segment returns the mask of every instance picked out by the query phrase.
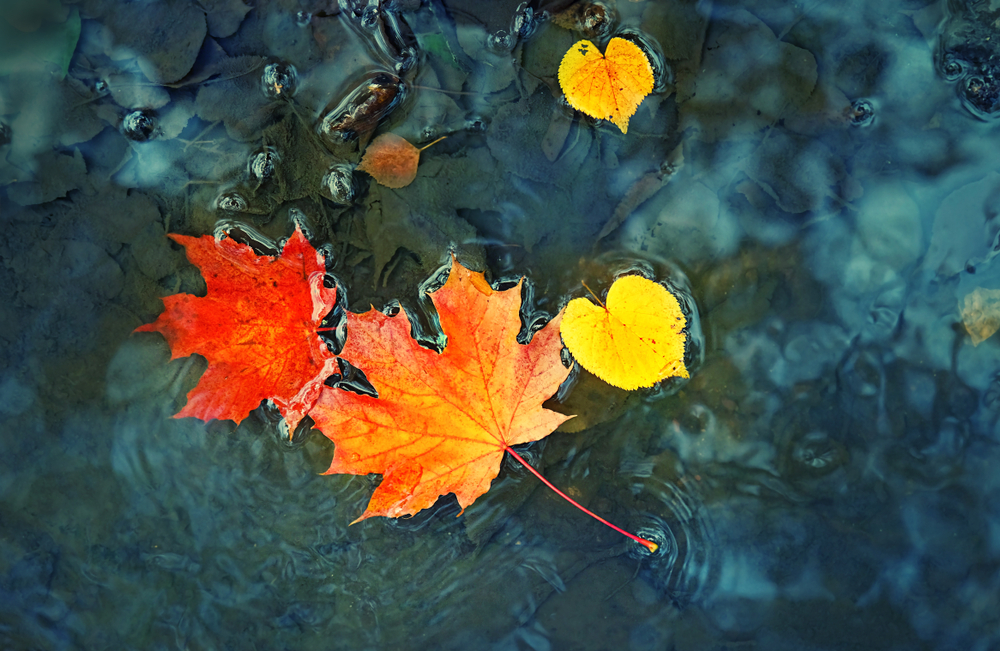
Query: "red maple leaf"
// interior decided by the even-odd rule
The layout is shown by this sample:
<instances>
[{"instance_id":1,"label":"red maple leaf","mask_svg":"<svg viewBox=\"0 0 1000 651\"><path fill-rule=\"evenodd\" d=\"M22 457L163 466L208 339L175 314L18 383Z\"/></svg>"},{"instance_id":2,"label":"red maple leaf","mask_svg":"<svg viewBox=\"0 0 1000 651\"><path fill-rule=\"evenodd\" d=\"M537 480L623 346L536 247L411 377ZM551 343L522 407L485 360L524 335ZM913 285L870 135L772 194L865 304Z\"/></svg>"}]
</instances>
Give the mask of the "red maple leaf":
<instances>
[{"instance_id":1,"label":"red maple leaf","mask_svg":"<svg viewBox=\"0 0 1000 651\"><path fill-rule=\"evenodd\" d=\"M360 315L348 313L348 338L342 356L364 372L378 392L378 398L325 387L310 415L320 430L336 443L334 458L327 473L380 473L384 476L360 520L373 516L396 517L413 514L432 505L442 494L455 493L463 509L486 491L498 473L504 452L511 446L544 438L569 417L541 407L570 373L561 361L558 316L535 334L528 346L517 343L521 286L495 292L481 275L454 263L444 287L430 294L449 342L441 354L420 346L410 335L410 322L404 312L392 318L374 310Z\"/></svg>"},{"instance_id":2,"label":"red maple leaf","mask_svg":"<svg viewBox=\"0 0 1000 651\"><path fill-rule=\"evenodd\" d=\"M159 331L167 339L173 360L197 353L208 359L208 367L197 386L188 393L188 403L175 417L194 417L204 420L229 419L239 423L265 399L271 399L283 413L291 433L315 402L326 379L338 370L337 361L317 334L322 320L334 306L337 290L323 287L324 265L321 257L297 228L278 257L259 256L248 246L229 239L218 241L212 236L195 237L169 235L186 248L187 258L201 270L207 285L206 297L183 294L164 297L165 310L154 323L141 326L135 331Z\"/></svg>"}]
</instances>

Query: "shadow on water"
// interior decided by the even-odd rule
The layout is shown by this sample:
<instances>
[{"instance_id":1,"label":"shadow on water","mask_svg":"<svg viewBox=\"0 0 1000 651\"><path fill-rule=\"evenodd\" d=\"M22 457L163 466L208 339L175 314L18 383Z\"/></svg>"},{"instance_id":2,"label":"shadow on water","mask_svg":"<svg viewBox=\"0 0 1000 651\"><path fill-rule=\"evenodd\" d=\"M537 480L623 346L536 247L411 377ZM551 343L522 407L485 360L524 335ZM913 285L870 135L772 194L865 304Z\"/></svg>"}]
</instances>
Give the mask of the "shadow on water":
<instances>
[{"instance_id":1,"label":"shadow on water","mask_svg":"<svg viewBox=\"0 0 1000 651\"><path fill-rule=\"evenodd\" d=\"M260 0L244 1L11 0L0 8L0 634L4 648L699 649L994 649L1000 645L1000 488L997 443L1000 414L1000 243L1000 178L996 142L1000 95L996 4L978 0L696 1ZM463 512L452 496L408 519L371 518L352 526L380 480L374 476L326 475L334 445L306 424L290 434L276 409L265 402L241 423L173 419L207 366L202 356L173 359L161 335L131 332L156 318L166 294L206 292L205 280L167 233L234 239L262 255L276 254L297 226L324 252L326 285L340 290L323 339L333 351L344 347L344 310L407 310L416 340L439 351L446 340L427 297L453 254L503 288L524 276L521 343L588 286L602 296L618 274L639 273L673 289L689 319L688 380L670 379L649 390L623 392L580 370L545 406L577 417L519 452L559 487L602 516L661 544L652 555L570 509L508 458L489 491ZM604 48L612 35L629 39L650 56L656 83L622 134L613 124L571 110L556 75L563 54L582 37ZM387 131L420 145L448 136L424 153L412 185L389 189L356 168L369 141ZM343 364L328 384L370 395L378 391L360 369Z\"/></svg>"}]
</instances>

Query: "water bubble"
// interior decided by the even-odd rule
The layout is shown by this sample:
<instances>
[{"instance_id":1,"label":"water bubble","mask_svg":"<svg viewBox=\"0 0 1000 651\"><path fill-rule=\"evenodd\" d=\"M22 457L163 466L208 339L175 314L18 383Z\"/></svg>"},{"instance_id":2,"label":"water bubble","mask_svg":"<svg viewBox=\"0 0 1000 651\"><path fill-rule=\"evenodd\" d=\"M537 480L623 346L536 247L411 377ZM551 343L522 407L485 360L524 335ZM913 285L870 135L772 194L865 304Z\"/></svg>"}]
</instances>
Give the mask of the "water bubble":
<instances>
[{"instance_id":1,"label":"water bubble","mask_svg":"<svg viewBox=\"0 0 1000 651\"><path fill-rule=\"evenodd\" d=\"M813 431L805 434L793 445L790 454L792 461L801 467L809 469L813 475L829 473L847 461L847 452L843 445L829 437L825 432Z\"/></svg>"},{"instance_id":2,"label":"water bubble","mask_svg":"<svg viewBox=\"0 0 1000 651\"><path fill-rule=\"evenodd\" d=\"M372 29L378 26L380 22L380 10L377 0L372 0L363 10L361 16L361 23L364 28Z\"/></svg>"},{"instance_id":3,"label":"water bubble","mask_svg":"<svg viewBox=\"0 0 1000 651\"><path fill-rule=\"evenodd\" d=\"M982 118L993 116L1000 108L1000 86L992 74L972 75L966 79L962 93L963 104L976 116Z\"/></svg>"},{"instance_id":4,"label":"water bubble","mask_svg":"<svg viewBox=\"0 0 1000 651\"><path fill-rule=\"evenodd\" d=\"M399 56L395 64L394 68L397 74L401 75L413 69L416 65L419 59L419 54L416 48L412 47L404 47L401 51Z\"/></svg>"},{"instance_id":5,"label":"water bubble","mask_svg":"<svg viewBox=\"0 0 1000 651\"><path fill-rule=\"evenodd\" d=\"M260 181L266 180L272 176L275 170L275 166L279 159L277 152L267 146L264 149L252 155L248 162L248 171L252 177Z\"/></svg>"},{"instance_id":6,"label":"water bubble","mask_svg":"<svg viewBox=\"0 0 1000 651\"><path fill-rule=\"evenodd\" d=\"M248 202L243 196L235 192L228 192L219 196L216 201L216 207L221 210L232 212L246 212L248 208Z\"/></svg>"},{"instance_id":7,"label":"water bubble","mask_svg":"<svg viewBox=\"0 0 1000 651\"><path fill-rule=\"evenodd\" d=\"M499 30L487 37L487 45L490 50L497 53L509 53L515 43L513 36L505 30Z\"/></svg>"},{"instance_id":8,"label":"water bubble","mask_svg":"<svg viewBox=\"0 0 1000 651\"><path fill-rule=\"evenodd\" d=\"M516 9L511 22L511 33L521 38L527 38L533 33L537 24L535 20L535 14L533 9L528 2L522 2Z\"/></svg>"},{"instance_id":9,"label":"water bubble","mask_svg":"<svg viewBox=\"0 0 1000 651\"><path fill-rule=\"evenodd\" d=\"M265 96L272 99L283 97L292 97L295 93L298 81L297 69L292 64L278 63L271 63L265 67L261 77L261 89Z\"/></svg>"},{"instance_id":10,"label":"water bubble","mask_svg":"<svg viewBox=\"0 0 1000 651\"><path fill-rule=\"evenodd\" d=\"M122 119L121 130L126 138L135 142L144 142L153 137L157 128L157 120L155 114L151 111L147 109L139 109L128 114Z\"/></svg>"},{"instance_id":11,"label":"water bubble","mask_svg":"<svg viewBox=\"0 0 1000 651\"><path fill-rule=\"evenodd\" d=\"M851 104L848 110L848 118L852 126L865 127L870 125L874 121L875 115L875 108L871 101L866 99L856 99Z\"/></svg>"},{"instance_id":12,"label":"water bubble","mask_svg":"<svg viewBox=\"0 0 1000 651\"><path fill-rule=\"evenodd\" d=\"M383 309L380 311L387 316L394 317L398 315L402 309L398 299L394 299L381 308Z\"/></svg>"},{"instance_id":13,"label":"water bubble","mask_svg":"<svg viewBox=\"0 0 1000 651\"><path fill-rule=\"evenodd\" d=\"M99 95L103 95L109 92L109 85L106 81L102 79L98 79L94 84L94 89L95 93Z\"/></svg>"},{"instance_id":14,"label":"water bubble","mask_svg":"<svg viewBox=\"0 0 1000 651\"><path fill-rule=\"evenodd\" d=\"M296 24L300 27L305 27L309 25L312 19L312 13L305 11L297 11L295 18Z\"/></svg>"},{"instance_id":15,"label":"water bubble","mask_svg":"<svg viewBox=\"0 0 1000 651\"><path fill-rule=\"evenodd\" d=\"M276 257L280 255L281 249L277 242L260 233L251 227L239 221L226 219L218 221L213 230L213 235L217 242L227 239L249 246L257 255Z\"/></svg>"},{"instance_id":16,"label":"water bubble","mask_svg":"<svg viewBox=\"0 0 1000 651\"><path fill-rule=\"evenodd\" d=\"M604 40L611 32L617 21L616 10L603 2L582 2L574 5L560 16L560 24L572 30L581 32L588 38L594 40Z\"/></svg>"},{"instance_id":17,"label":"water bubble","mask_svg":"<svg viewBox=\"0 0 1000 651\"><path fill-rule=\"evenodd\" d=\"M338 145L353 139L360 133L374 129L381 120L400 104L405 95L406 84L398 77L390 73L382 72L367 79L334 108L328 111L318 126L319 133L329 144Z\"/></svg>"},{"instance_id":18,"label":"water bubble","mask_svg":"<svg viewBox=\"0 0 1000 651\"><path fill-rule=\"evenodd\" d=\"M955 81L965 75L968 67L968 65L964 60L960 59L953 53L945 53L941 61L941 70L942 74L947 81Z\"/></svg>"},{"instance_id":19,"label":"water bubble","mask_svg":"<svg viewBox=\"0 0 1000 651\"><path fill-rule=\"evenodd\" d=\"M342 164L334 164L323 178L321 191L324 195L335 203L343 205L347 205L351 203L355 195L355 186L352 168L348 165Z\"/></svg>"},{"instance_id":20,"label":"water bubble","mask_svg":"<svg viewBox=\"0 0 1000 651\"><path fill-rule=\"evenodd\" d=\"M466 121L465 126L466 130L479 133L485 133L487 129L488 124L485 118L480 116L472 116Z\"/></svg>"}]
</instances>

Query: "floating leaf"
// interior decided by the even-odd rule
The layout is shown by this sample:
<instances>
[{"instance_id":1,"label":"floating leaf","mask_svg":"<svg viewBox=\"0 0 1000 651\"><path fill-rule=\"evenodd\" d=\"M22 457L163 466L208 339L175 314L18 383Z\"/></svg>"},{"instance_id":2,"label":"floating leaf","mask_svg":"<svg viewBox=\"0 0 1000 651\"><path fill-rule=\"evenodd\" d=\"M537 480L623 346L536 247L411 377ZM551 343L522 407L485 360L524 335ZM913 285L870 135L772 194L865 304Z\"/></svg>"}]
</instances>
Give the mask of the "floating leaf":
<instances>
[{"instance_id":1,"label":"floating leaf","mask_svg":"<svg viewBox=\"0 0 1000 651\"><path fill-rule=\"evenodd\" d=\"M965 327L972 339L973 344L977 346L990 337L1000 329L1000 289L987 289L980 287L966 295L960 307L961 317Z\"/></svg>"},{"instance_id":2,"label":"floating leaf","mask_svg":"<svg viewBox=\"0 0 1000 651\"><path fill-rule=\"evenodd\" d=\"M560 328L563 341L576 360L586 369L610 384L628 390L650 386L668 377L689 377L684 363L686 319L675 296L660 284L637 275L623 276L615 281L608 293L606 303L599 306L584 298L573 299L567 306Z\"/></svg>"},{"instance_id":3,"label":"floating leaf","mask_svg":"<svg viewBox=\"0 0 1000 651\"><path fill-rule=\"evenodd\" d=\"M155 322L138 327L136 332L160 331L169 343L173 360L197 353L208 359L208 368L196 387L188 393L188 403L175 417L195 417L203 420L228 419L239 423L265 399L272 399L286 419L290 434L315 401L325 379L339 370L336 360L316 333L335 304L336 290L323 286L324 262L298 228L278 257L259 256L248 246L227 238L218 243L212 235L199 238L176 235L169 236L184 246L189 260L200 268L207 283L207 295L201 298L186 293L164 297L165 310Z\"/></svg>"},{"instance_id":4,"label":"floating leaf","mask_svg":"<svg viewBox=\"0 0 1000 651\"><path fill-rule=\"evenodd\" d=\"M592 117L610 120L626 133L630 119L645 96L652 91L654 83L652 68L647 57L639 47L630 41L617 37L610 40L604 56L591 41L582 40L573 45L563 57L558 74L559 83L570 105Z\"/></svg>"},{"instance_id":5,"label":"floating leaf","mask_svg":"<svg viewBox=\"0 0 1000 651\"><path fill-rule=\"evenodd\" d=\"M521 287L495 292L480 274L454 263L446 285L430 295L449 343L441 354L423 347L412 338L410 320L405 311L392 318L374 309L362 314L348 313L348 337L341 356L363 371L378 393L377 398L336 389L324 389L317 405L310 413L318 428L337 444L329 473L383 473L383 478L361 519L376 516L398 517L415 513L434 504L439 496L454 492L463 508L487 491L509 446L535 441L547 436L569 417L542 407L570 373L561 361L557 318L535 334L528 346L516 342L520 328Z\"/></svg>"},{"instance_id":6,"label":"floating leaf","mask_svg":"<svg viewBox=\"0 0 1000 651\"><path fill-rule=\"evenodd\" d=\"M419 149L398 135L391 133L384 133L375 138L366 149L358 169L368 173L379 183L390 188L398 189L409 185L416 177L420 152L444 138L440 138Z\"/></svg>"}]
</instances>

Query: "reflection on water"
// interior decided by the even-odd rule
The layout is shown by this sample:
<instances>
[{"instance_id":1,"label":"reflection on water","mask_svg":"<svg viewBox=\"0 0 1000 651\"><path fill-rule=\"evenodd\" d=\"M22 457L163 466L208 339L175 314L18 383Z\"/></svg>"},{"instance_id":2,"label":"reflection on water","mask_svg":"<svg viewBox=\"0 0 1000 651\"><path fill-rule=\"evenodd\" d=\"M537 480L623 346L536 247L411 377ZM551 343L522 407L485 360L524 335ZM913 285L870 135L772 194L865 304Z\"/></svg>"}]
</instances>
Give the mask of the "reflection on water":
<instances>
[{"instance_id":1,"label":"reflection on water","mask_svg":"<svg viewBox=\"0 0 1000 651\"><path fill-rule=\"evenodd\" d=\"M1000 590L1000 481L996 442L1000 420L999 267L996 4L975 0L895 0L887 3L671 0L600 2L480 0L153 2L55 0L5 3L0 10L0 490L0 638L5 648L716 649L993 649L1000 644L995 622ZM240 425L172 418L206 367L201 357L174 360L160 335L130 333L162 311L160 296L204 292L204 280L166 233L230 237L272 255L297 225L322 249L340 301L328 320L375 305L415 314L414 334L431 348L445 343L424 294L452 253L502 284L526 276L523 339L588 285L600 294L620 273L639 272L676 289L690 318L689 379L628 394L578 370L549 406L578 417L521 453L555 483L597 513L662 545L653 556L577 514L517 465L506 464L491 490L462 514L450 498L408 520L371 519L349 527L379 482L376 476L321 476L334 452L328 439L302 426L291 436L266 404ZM631 120L628 135L569 109L555 75L563 53L581 37L603 44L615 34L635 41L653 58L657 86ZM354 170L368 141L388 130L420 145L449 136L423 155L413 184L393 190ZM343 367L329 382L371 392L361 369ZM330 332L334 348L351 333Z\"/></svg>"}]
</instances>

